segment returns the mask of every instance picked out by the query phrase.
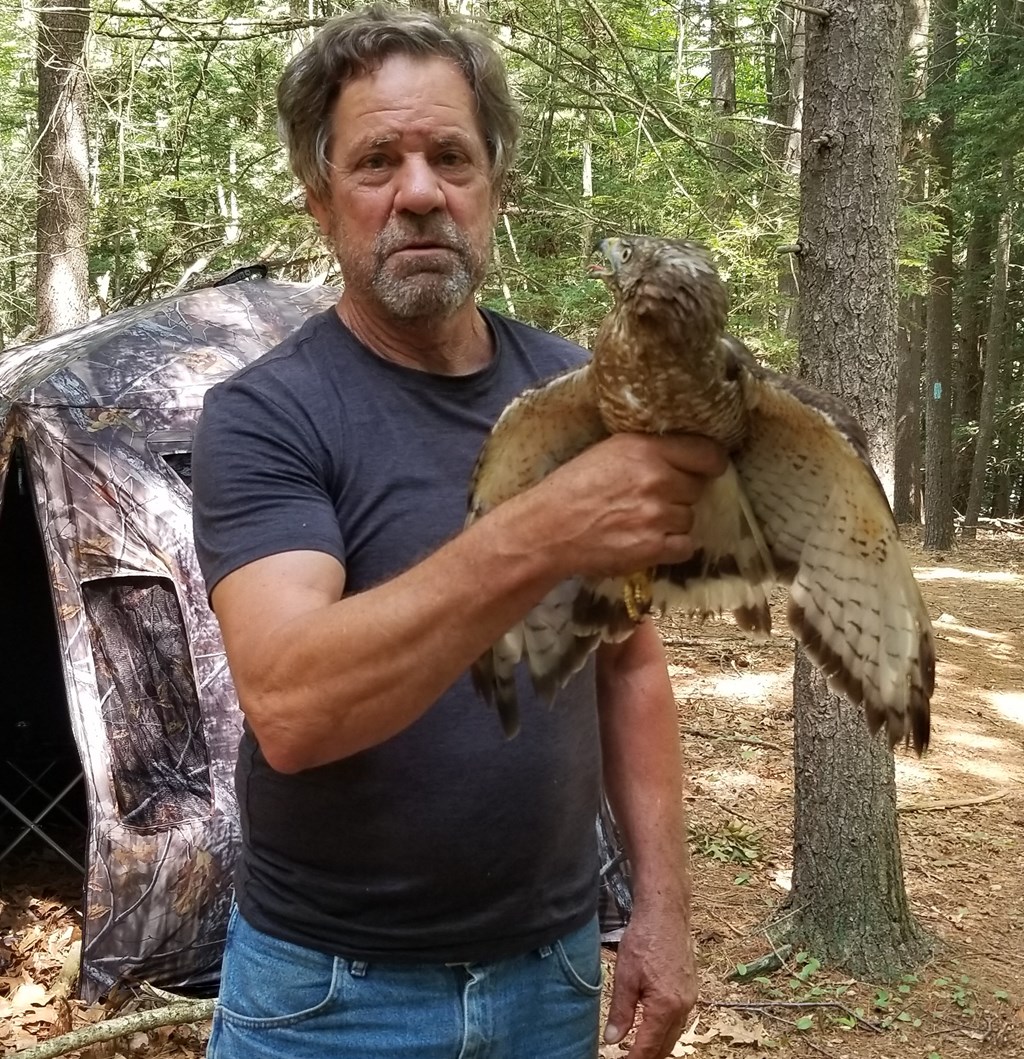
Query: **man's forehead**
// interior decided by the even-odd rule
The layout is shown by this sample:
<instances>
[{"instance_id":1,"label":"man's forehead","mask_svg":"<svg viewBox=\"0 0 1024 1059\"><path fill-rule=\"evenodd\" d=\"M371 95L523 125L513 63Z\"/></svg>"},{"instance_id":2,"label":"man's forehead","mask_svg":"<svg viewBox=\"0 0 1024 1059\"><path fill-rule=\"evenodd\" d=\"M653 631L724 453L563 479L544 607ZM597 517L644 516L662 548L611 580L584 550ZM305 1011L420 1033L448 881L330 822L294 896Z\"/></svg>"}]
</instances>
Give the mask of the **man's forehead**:
<instances>
[{"instance_id":1,"label":"man's forehead","mask_svg":"<svg viewBox=\"0 0 1024 1059\"><path fill-rule=\"evenodd\" d=\"M445 58L396 55L387 59L377 68L352 80L341 89L336 105L336 128L342 140L360 147L388 147L407 139L417 138L435 144L450 143L457 146L469 146L483 138L476 103L465 75L455 64Z\"/></svg>"}]
</instances>

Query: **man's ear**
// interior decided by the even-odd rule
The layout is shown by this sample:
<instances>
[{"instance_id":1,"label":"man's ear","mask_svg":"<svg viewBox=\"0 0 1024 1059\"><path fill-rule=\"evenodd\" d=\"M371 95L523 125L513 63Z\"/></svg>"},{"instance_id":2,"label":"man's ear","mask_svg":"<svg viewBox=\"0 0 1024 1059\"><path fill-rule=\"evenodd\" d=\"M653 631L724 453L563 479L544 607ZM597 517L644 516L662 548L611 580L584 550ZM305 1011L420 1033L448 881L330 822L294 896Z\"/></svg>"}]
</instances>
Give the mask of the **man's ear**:
<instances>
[{"instance_id":1,"label":"man's ear","mask_svg":"<svg viewBox=\"0 0 1024 1059\"><path fill-rule=\"evenodd\" d=\"M322 236L327 237L331 234L331 212L329 206L322 200L308 187L305 194L306 206L307 211L316 221Z\"/></svg>"}]
</instances>

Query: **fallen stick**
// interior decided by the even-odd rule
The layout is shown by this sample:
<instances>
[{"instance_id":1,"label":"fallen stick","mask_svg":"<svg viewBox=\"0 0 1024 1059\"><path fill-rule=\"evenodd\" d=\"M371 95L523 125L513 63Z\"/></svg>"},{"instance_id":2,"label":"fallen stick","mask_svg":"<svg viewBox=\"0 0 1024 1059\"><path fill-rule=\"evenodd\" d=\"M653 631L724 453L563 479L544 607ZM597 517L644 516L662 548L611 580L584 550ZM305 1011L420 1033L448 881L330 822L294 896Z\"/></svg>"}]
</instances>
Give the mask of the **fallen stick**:
<instances>
[{"instance_id":1,"label":"fallen stick","mask_svg":"<svg viewBox=\"0 0 1024 1059\"><path fill-rule=\"evenodd\" d=\"M912 803L897 805L897 812L924 812L971 806L989 803L1005 798L1010 792L1009 788L987 795L929 802Z\"/></svg>"},{"instance_id":2,"label":"fallen stick","mask_svg":"<svg viewBox=\"0 0 1024 1059\"><path fill-rule=\"evenodd\" d=\"M211 998L172 1004L159 1008L140 1011L103 1022L83 1027L11 1054L8 1059L53 1059L89 1045L162 1026L172 1026L209 1019L213 1013L215 1001Z\"/></svg>"},{"instance_id":3,"label":"fallen stick","mask_svg":"<svg viewBox=\"0 0 1024 1059\"><path fill-rule=\"evenodd\" d=\"M684 733L711 740L731 742L761 747L783 750L788 749L779 743L765 740L757 736L744 736L722 733L718 733L696 727L685 726L680 729Z\"/></svg>"},{"instance_id":4,"label":"fallen stick","mask_svg":"<svg viewBox=\"0 0 1024 1059\"><path fill-rule=\"evenodd\" d=\"M793 1009L816 1008L837 1009L842 1011L849 1017L876 1033L883 1032L879 1026L863 1018L841 1003L834 1001L772 1001L709 1001L703 1002L709 1006L732 1008L742 1010L764 1010L772 1008L788 1008Z\"/></svg>"}]
</instances>

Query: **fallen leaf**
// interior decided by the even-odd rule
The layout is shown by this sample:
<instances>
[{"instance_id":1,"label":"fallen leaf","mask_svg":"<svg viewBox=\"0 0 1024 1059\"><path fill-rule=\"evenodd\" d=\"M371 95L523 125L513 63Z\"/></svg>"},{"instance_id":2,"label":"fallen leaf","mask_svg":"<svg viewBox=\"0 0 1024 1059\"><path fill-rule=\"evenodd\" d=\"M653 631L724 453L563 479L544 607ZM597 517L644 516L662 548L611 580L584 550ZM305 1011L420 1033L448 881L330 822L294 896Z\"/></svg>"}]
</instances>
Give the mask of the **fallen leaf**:
<instances>
[{"instance_id":1,"label":"fallen leaf","mask_svg":"<svg viewBox=\"0 0 1024 1059\"><path fill-rule=\"evenodd\" d=\"M30 1007L44 1005L48 999L46 989L38 983L27 982L18 986L10 1000L10 1005L14 1013L27 1011Z\"/></svg>"},{"instance_id":2,"label":"fallen leaf","mask_svg":"<svg viewBox=\"0 0 1024 1059\"><path fill-rule=\"evenodd\" d=\"M751 1044L757 1046L763 1043L766 1038L764 1027L756 1020L744 1018L727 1011L721 1011L712 1027L717 1034L733 1044Z\"/></svg>"},{"instance_id":3,"label":"fallen leaf","mask_svg":"<svg viewBox=\"0 0 1024 1059\"><path fill-rule=\"evenodd\" d=\"M697 1034L697 1028L700 1021L700 1016L698 1015L687 1030L686 1029L676 1044L686 1046L690 1045L707 1043L717 1036L719 1032L718 1028L713 1027L706 1032L701 1034ZM690 1054L681 1052L677 1053L673 1051L673 1055Z\"/></svg>"},{"instance_id":4,"label":"fallen leaf","mask_svg":"<svg viewBox=\"0 0 1024 1059\"><path fill-rule=\"evenodd\" d=\"M23 1021L27 1025L38 1023L43 1023L51 1025L57 1022L59 1014L54 1005L50 1004L44 1006L32 1006L23 1017Z\"/></svg>"},{"instance_id":5,"label":"fallen leaf","mask_svg":"<svg viewBox=\"0 0 1024 1059\"><path fill-rule=\"evenodd\" d=\"M614 1045L604 1045L599 1048L599 1059L622 1059L628 1055L628 1050L616 1044Z\"/></svg>"}]
</instances>

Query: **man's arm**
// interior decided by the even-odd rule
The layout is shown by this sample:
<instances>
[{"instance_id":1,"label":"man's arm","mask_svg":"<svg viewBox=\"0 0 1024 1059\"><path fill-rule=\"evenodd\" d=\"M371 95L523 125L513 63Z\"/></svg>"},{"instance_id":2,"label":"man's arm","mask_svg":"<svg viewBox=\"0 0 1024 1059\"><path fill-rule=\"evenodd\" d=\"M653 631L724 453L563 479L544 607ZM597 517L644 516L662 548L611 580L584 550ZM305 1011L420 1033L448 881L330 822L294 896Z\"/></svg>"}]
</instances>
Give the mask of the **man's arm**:
<instances>
[{"instance_id":1,"label":"man's arm","mask_svg":"<svg viewBox=\"0 0 1024 1059\"><path fill-rule=\"evenodd\" d=\"M606 1036L608 1043L620 1042L634 1023L638 1003L643 1005L643 1021L630 1054L631 1059L661 1059L669 1055L696 1000L697 982L690 927L691 886L682 784L682 764L674 698L668 676L663 648L653 623L646 621L629 640L599 649L597 675L606 792L627 846L634 884L634 912L619 944Z\"/></svg>"},{"instance_id":2,"label":"man's arm","mask_svg":"<svg viewBox=\"0 0 1024 1059\"><path fill-rule=\"evenodd\" d=\"M570 461L532 489L502 505L404 574L366 591L343 599L344 571L337 559L317 552L285 552L252 562L231 573L213 588L212 596L242 708L270 765L282 771L297 771L339 759L388 739L417 719L482 652L525 615L556 583L573 574L624 574L662 562L683 561L691 554L692 507L710 477L723 471L726 459L718 447L701 438L661 438L623 434L607 439Z\"/></svg>"}]
</instances>

